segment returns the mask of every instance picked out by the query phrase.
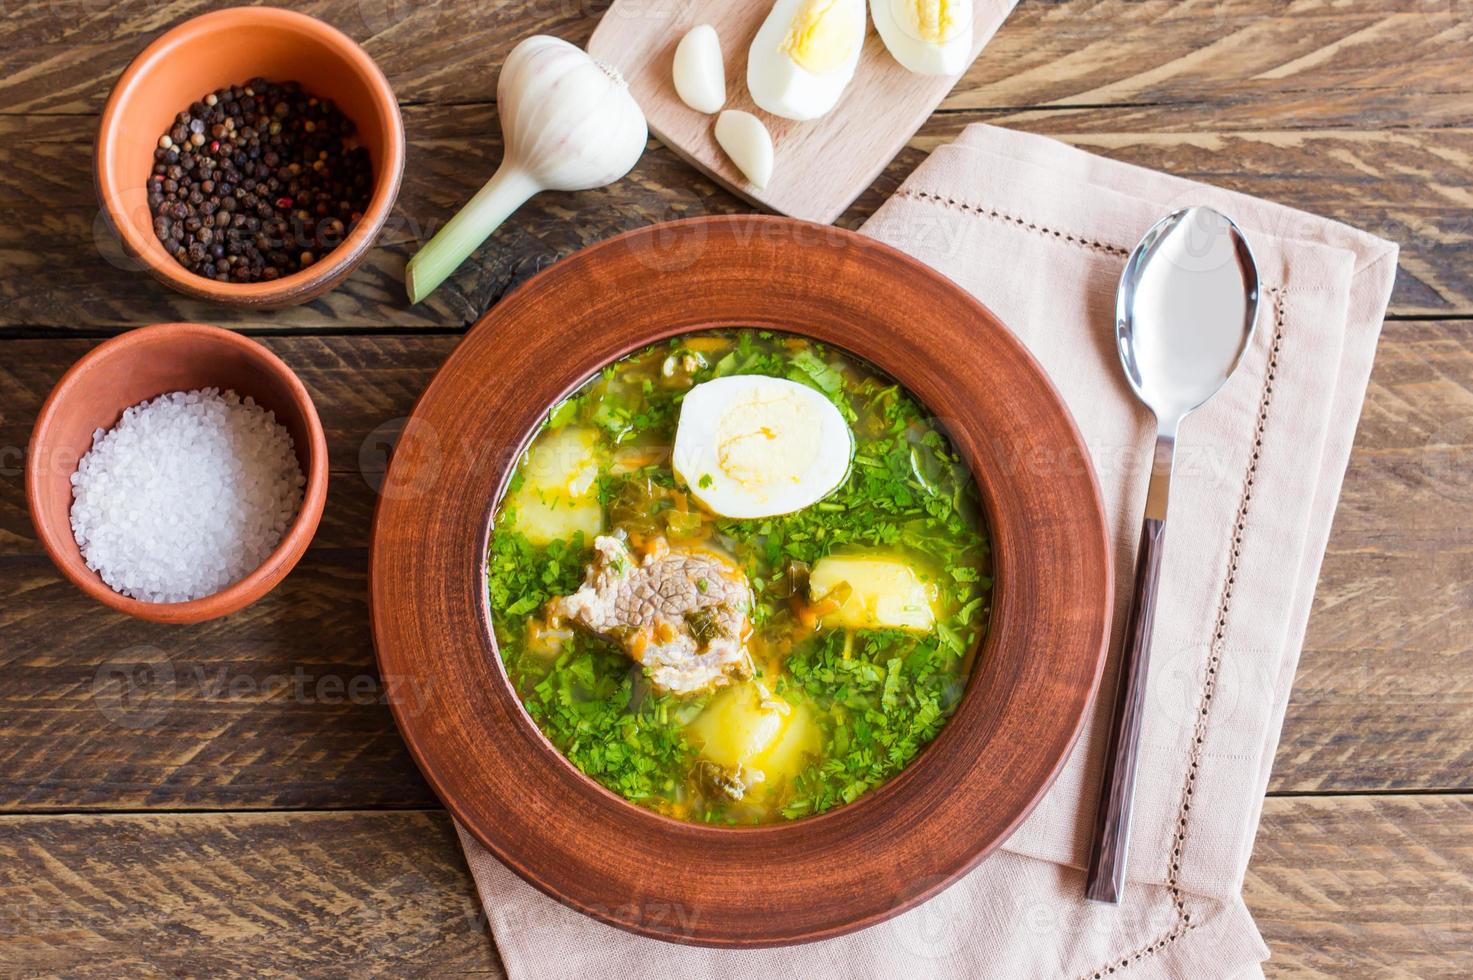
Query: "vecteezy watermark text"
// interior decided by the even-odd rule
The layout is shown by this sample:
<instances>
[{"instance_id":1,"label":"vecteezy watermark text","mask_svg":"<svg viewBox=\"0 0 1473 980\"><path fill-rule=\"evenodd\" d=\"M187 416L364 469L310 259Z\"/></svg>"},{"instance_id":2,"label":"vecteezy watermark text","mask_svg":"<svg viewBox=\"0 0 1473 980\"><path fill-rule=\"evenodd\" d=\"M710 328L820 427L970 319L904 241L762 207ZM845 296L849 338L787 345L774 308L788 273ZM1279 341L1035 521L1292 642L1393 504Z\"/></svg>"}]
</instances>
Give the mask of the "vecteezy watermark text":
<instances>
[{"instance_id":1,"label":"vecteezy watermark text","mask_svg":"<svg viewBox=\"0 0 1473 980\"><path fill-rule=\"evenodd\" d=\"M150 729L164 725L175 707L198 702L274 702L295 705L391 705L411 715L423 710L428 700L429 682L423 678L400 675L381 677L371 672L314 671L304 666L263 674L244 672L232 666L174 662L159 648L142 646L129 648L101 663L94 675L91 691L95 706L112 723L129 729Z\"/></svg>"}]
</instances>

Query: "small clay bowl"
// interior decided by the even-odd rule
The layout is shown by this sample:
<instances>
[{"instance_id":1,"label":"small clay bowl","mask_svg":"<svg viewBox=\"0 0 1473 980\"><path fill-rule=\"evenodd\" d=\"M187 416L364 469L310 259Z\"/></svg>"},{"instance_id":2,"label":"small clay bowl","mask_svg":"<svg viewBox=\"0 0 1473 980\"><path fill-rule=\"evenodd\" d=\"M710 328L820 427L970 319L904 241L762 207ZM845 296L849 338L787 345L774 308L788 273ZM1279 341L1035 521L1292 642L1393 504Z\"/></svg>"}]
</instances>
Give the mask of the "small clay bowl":
<instances>
[{"instance_id":1,"label":"small clay bowl","mask_svg":"<svg viewBox=\"0 0 1473 980\"><path fill-rule=\"evenodd\" d=\"M32 520L42 544L61 572L83 592L112 609L146 620L167 623L196 623L236 612L267 593L296 565L314 535L324 507L328 481L327 446L317 411L303 384L287 365L259 343L218 327L172 322L134 330L97 346L74 364L56 385L43 406L32 433L26 464L26 492ZM208 387L231 390L264 406L289 430L306 484L298 513L277 547L259 568L217 593L182 603L149 603L114 592L85 562L71 530L72 477L82 456L91 448L95 430L115 427L125 409L165 393Z\"/></svg>"},{"instance_id":2,"label":"small clay bowl","mask_svg":"<svg viewBox=\"0 0 1473 980\"><path fill-rule=\"evenodd\" d=\"M357 43L333 27L301 13L266 7L243 7L217 11L190 19L160 36L132 61L114 86L102 114L95 157L95 180L102 209L130 255L138 257L158 280L187 295L238 307L277 308L304 303L341 283L361 261L384 226L398 195L404 163L405 145L402 120L395 95L381 70ZM228 85L243 84L254 77L299 82L313 95L332 99L356 125L356 138L370 153L376 183L366 212L344 241L310 267L269 283L219 283L188 271L166 252L155 236L146 190L160 136L170 128L176 115L211 92Z\"/></svg>"}]
</instances>

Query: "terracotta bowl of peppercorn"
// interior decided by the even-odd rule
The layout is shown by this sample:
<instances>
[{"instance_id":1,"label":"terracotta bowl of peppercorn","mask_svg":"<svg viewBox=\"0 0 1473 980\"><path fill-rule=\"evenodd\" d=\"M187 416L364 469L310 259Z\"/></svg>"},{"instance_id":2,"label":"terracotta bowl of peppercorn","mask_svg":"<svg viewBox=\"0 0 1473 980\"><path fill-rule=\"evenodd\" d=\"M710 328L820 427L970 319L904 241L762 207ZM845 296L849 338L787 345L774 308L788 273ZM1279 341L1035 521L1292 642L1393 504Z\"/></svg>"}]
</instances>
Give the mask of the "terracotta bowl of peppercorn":
<instances>
[{"instance_id":1,"label":"terracotta bowl of peppercorn","mask_svg":"<svg viewBox=\"0 0 1473 980\"><path fill-rule=\"evenodd\" d=\"M339 285L364 258L388 219L400 186L405 149L402 120L394 93L383 73L361 47L339 30L306 15L268 7L226 9L193 18L164 33L135 58L116 83L101 117L94 173L102 208L129 253L138 257L156 278L184 294L235 306L273 309L303 303Z\"/></svg>"}]
</instances>

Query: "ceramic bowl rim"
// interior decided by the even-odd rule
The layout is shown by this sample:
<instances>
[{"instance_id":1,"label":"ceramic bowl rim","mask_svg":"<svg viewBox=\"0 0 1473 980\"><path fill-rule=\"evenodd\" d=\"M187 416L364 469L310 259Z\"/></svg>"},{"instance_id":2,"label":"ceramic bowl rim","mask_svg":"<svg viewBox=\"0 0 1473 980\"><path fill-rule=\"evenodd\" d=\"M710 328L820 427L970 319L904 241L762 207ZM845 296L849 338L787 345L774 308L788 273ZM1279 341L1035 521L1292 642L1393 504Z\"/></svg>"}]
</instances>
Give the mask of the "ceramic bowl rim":
<instances>
[{"instance_id":1,"label":"ceramic bowl rim","mask_svg":"<svg viewBox=\"0 0 1473 980\"><path fill-rule=\"evenodd\" d=\"M1051 734L1064 748L1046 762L1048 770L1023 805L1008 813L1005 830L948 866L945 874L918 885L893 904L876 909L866 897L846 896L849 905L812 927L770 921L757 928L727 930L720 924L686 932L610 905L621 896L589 901L586 884L547 864L547 858L505 826L481 819L488 804L506 811L502 803L487 804L488 788L468 796L468 776L451 769L483 763L446 766L445 726L467 717L464 697L444 707L428 696L433 719L423 721L424 693L406 688L388 699L409 750L428 782L467 832L525 881L566 905L628 931L667 941L721 947L775 946L832 937L883 921L929 898L975 866L1027 816L1060 771L1085 722L1099 684L1108 645L1114 570L1098 484L1078 430L1036 361L987 309L937 272L898 251L852 233L784 218L757 216L728 216L691 219L628 232L590 247L533 278L484 316L427 387L408 422L411 428L428 405L448 401L445 391L464 375L469 351L507 336L495 329L536 303L538 295L624 250L632 251L660 236L719 237L745 226L796 240L829 235L946 293L951 303L992 325L988 336L1009 347L1008 356L1034 371L1031 383L1051 393L1051 404L1080 458L1068 480L1084 498L1079 548L1098 564L1082 573L1075 591L1088 596L1076 655L1080 674L1066 729L1060 720ZM472 694L478 707L494 702L498 713L508 706L515 717L497 715L498 738L517 749L495 749L499 760L512 765L535 757L535 766L556 769L558 774L522 788L564 790L661 836L666 849L693 846L718 851L732 841L760 841L766 846L809 832L851 827L855 820L878 819L920 779L919 771L938 767L937 757L956 758L966 751L959 734L948 738L968 702L979 701L972 683L954 718L921 755L890 781L846 806L792 823L735 829L696 825L663 817L622 799L574 770L532 725L506 677L488 630L484 581L484 546L492 503L505 483L514 453L500 465L481 463L459 479L438 482L424 498L435 497L451 484L475 482L487 491L479 505L455 504L455 522L477 539L479 556L462 567L431 573L437 581L416 581L419 608L439 610L446 601L466 608L455 616L456 639L442 638L437 646L478 644L486 660L474 673L486 691ZM435 642L416 640L406 647L405 636L424 613L403 614L399 608L406 569L392 567L400 551L393 543L411 532L398 526L406 515L431 505L405 502L395 481L407 471L412 482L418 463L401 466L396 453L379 500L370 555L370 609L381 676L402 682L403 665L414 662L412 644L437 649ZM600 349L602 364L668 336L728 325L718 321L621 340L618 350ZM915 385L881 351L845 347L911 387ZM560 372L558 390L568 391L585 375L583 363ZM1009 590L1004 580L994 592L994 606ZM983 486L990 526L996 517ZM596 828L589 840L607 838L605 828ZM555 399L544 402L539 391L537 410L545 410ZM1089 664L1087 684L1082 675L1086 656ZM495 775L497 782L525 777ZM434 567L444 566L443 556L434 557ZM863 904L866 910L853 913L850 907ZM410 562L432 561L415 555ZM985 656L977 670L988 669Z\"/></svg>"}]
</instances>

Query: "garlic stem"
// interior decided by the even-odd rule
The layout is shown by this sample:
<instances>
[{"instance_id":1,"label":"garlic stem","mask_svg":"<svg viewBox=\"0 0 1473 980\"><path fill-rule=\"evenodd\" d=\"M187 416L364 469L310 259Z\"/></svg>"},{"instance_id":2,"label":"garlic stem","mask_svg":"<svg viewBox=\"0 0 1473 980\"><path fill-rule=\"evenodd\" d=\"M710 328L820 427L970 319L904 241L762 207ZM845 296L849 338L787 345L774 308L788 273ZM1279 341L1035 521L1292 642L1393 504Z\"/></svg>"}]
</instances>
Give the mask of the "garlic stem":
<instances>
[{"instance_id":1,"label":"garlic stem","mask_svg":"<svg viewBox=\"0 0 1473 980\"><path fill-rule=\"evenodd\" d=\"M498 227L517 209L543 188L519 167L508 161L501 166L494 175L472 198L409 262L406 268L406 285L411 304L418 303L436 289Z\"/></svg>"}]
</instances>

